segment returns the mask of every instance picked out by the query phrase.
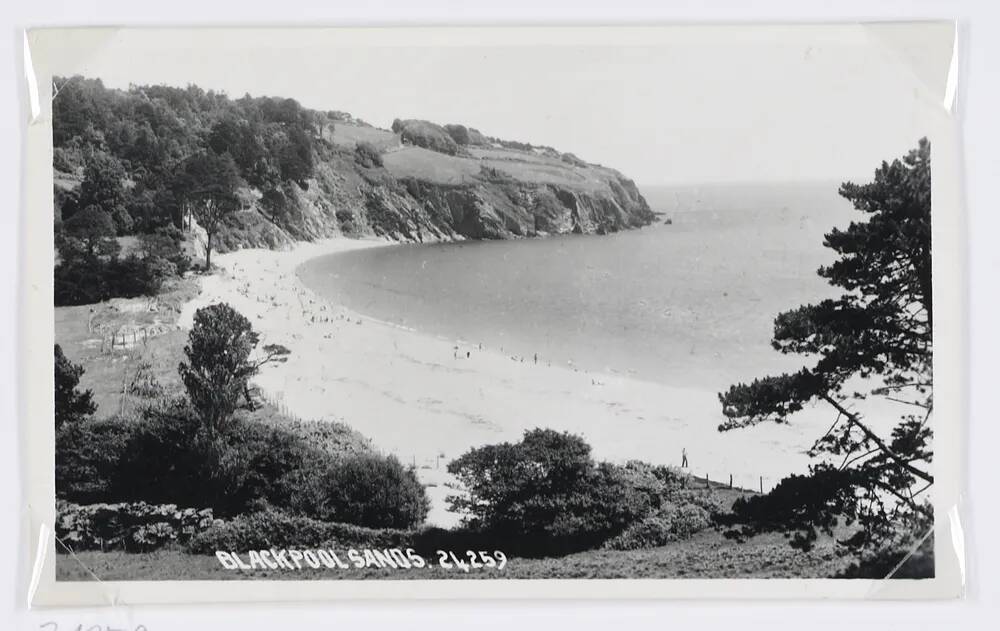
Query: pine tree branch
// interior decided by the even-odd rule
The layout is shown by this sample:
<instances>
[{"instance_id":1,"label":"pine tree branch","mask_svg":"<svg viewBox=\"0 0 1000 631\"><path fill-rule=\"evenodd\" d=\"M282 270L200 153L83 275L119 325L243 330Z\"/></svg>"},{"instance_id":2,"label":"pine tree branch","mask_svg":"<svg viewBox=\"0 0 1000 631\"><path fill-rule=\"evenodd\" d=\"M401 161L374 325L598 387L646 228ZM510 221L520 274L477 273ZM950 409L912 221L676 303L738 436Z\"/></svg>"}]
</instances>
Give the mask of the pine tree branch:
<instances>
[{"instance_id":1,"label":"pine tree branch","mask_svg":"<svg viewBox=\"0 0 1000 631\"><path fill-rule=\"evenodd\" d=\"M886 443L861 421L857 415L851 413L827 393L819 393L819 397L827 402L844 415L847 419L849 424L853 425L861 430L869 440L876 444L883 453L904 469L915 476L929 483L933 483L934 479L931 475L913 466L908 462L893 452Z\"/></svg>"}]
</instances>

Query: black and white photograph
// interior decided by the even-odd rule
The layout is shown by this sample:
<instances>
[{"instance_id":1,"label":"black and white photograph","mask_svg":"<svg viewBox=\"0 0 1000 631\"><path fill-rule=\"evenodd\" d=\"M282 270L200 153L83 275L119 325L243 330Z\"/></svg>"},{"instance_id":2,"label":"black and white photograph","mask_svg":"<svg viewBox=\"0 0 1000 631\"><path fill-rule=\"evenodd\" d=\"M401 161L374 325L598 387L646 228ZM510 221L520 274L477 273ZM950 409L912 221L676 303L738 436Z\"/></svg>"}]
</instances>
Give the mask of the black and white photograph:
<instances>
[{"instance_id":1,"label":"black and white photograph","mask_svg":"<svg viewBox=\"0 0 1000 631\"><path fill-rule=\"evenodd\" d=\"M49 552L42 563L57 584L210 581L349 583L471 581L723 580L735 596L743 580L826 579L825 585L887 580L913 590L955 576L958 554L943 498L954 502L957 373L950 367L957 327L953 309L954 144L948 131L954 28L949 22L917 24L515 29L144 29L36 31L38 118L46 125L49 197L34 207L44 268L33 299L50 305L52 362L47 418L33 448L48 448ZM48 333L33 340L38 365L48 360Z\"/></svg>"}]
</instances>

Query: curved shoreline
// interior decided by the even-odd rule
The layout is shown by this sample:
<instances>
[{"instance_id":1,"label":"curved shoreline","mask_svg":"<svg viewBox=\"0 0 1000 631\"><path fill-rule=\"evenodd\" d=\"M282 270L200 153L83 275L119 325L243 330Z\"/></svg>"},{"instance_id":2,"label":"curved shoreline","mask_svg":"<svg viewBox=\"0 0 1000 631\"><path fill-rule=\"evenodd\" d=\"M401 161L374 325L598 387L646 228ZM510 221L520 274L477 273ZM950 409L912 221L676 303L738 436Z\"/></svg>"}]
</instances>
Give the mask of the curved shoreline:
<instances>
[{"instance_id":1,"label":"curved shoreline","mask_svg":"<svg viewBox=\"0 0 1000 631\"><path fill-rule=\"evenodd\" d=\"M196 308L225 301L249 318L264 343L281 343L292 351L287 363L264 366L254 383L300 418L340 420L368 437L377 448L396 455L403 463L414 465L433 502L428 522L448 527L458 519L446 510L447 483L453 482L445 470L447 463L476 445L518 440L525 430L543 426L580 435L592 445L594 458L617 461L636 459L667 465L679 465L682 446L690 453L692 475L726 481L732 473L735 485L756 488L763 476L766 488L788 473L805 469L809 459L802 452L815 431L803 423L721 434L716 429L720 415L715 392L639 381L622 375L577 372L563 367L516 362L498 352L452 341L367 317L321 298L298 278L297 266L317 256L387 244L380 240L354 240L343 238L300 244L288 251L249 249L216 256L216 262L224 271L202 278L202 293L183 308L178 324L189 328Z\"/></svg>"}]
</instances>

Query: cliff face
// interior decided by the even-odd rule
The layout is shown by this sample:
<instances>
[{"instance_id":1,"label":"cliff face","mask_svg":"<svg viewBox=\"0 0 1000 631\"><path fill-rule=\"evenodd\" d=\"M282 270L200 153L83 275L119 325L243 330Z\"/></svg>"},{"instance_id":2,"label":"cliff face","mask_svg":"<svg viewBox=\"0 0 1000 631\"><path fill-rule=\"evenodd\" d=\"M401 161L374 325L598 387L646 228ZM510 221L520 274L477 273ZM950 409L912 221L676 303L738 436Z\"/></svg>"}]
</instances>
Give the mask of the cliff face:
<instances>
[{"instance_id":1,"label":"cliff face","mask_svg":"<svg viewBox=\"0 0 1000 631\"><path fill-rule=\"evenodd\" d=\"M589 164L550 149L517 149L496 145L461 145L457 156L407 144L392 132L340 123L317 158L314 177L301 185L288 182L277 196L261 197L230 217L218 241L221 250L243 247L283 247L301 239L309 240L343 234L350 236L378 235L400 240L499 239L566 233L599 234L648 225L655 217L633 182L612 169Z\"/></svg>"},{"instance_id":2,"label":"cliff face","mask_svg":"<svg viewBox=\"0 0 1000 631\"><path fill-rule=\"evenodd\" d=\"M648 207L632 182L625 180L600 190L579 190L554 184L542 184L512 180L503 182L485 181L459 185L448 185L407 178L404 183L411 197L440 232L478 239L496 239L566 233L598 234L646 225L651 218Z\"/></svg>"}]
</instances>

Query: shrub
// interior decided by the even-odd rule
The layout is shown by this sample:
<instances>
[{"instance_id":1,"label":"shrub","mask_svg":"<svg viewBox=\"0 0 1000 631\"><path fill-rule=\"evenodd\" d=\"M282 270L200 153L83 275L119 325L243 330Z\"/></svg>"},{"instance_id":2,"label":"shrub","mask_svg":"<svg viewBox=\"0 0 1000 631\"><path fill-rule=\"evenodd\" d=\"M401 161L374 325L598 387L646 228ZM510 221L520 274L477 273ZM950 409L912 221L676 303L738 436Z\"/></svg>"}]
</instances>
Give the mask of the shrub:
<instances>
[{"instance_id":1,"label":"shrub","mask_svg":"<svg viewBox=\"0 0 1000 631\"><path fill-rule=\"evenodd\" d=\"M176 400L162 405L148 407L140 412L140 417L122 428L125 436L121 455L113 470L104 502L112 499L134 501L143 500L155 503L169 503L179 500L183 502L209 506L203 502L206 487L212 480L202 478L202 455L197 438L198 424L196 416L184 400Z\"/></svg>"},{"instance_id":2,"label":"shrub","mask_svg":"<svg viewBox=\"0 0 1000 631\"><path fill-rule=\"evenodd\" d=\"M542 529L542 533L553 539L555 550L589 549L598 546L653 510L656 504L656 498L643 490L630 485L620 466L600 462L593 473L589 474L571 492L552 498L551 509L557 510L554 519Z\"/></svg>"},{"instance_id":3,"label":"shrub","mask_svg":"<svg viewBox=\"0 0 1000 631\"><path fill-rule=\"evenodd\" d=\"M186 255L178 254L175 262L156 255L144 257L132 254L120 259L116 255L106 259L96 255L72 252L66 247L61 247L60 251L65 257L54 269L54 301L56 306L90 304L116 297L128 298L145 295L149 296L157 294L166 280L181 273L181 266L186 268L190 263Z\"/></svg>"},{"instance_id":4,"label":"shrub","mask_svg":"<svg viewBox=\"0 0 1000 631\"><path fill-rule=\"evenodd\" d=\"M112 259L105 266L107 287L111 296L132 297L145 295L150 296L158 294L166 279L177 276L178 270L175 264L157 255L143 257L133 254L124 257Z\"/></svg>"},{"instance_id":5,"label":"shrub","mask_svg":"<svg viewBox=\"0 0 1000 631\"><path fill-rule=\"evenodd\" d=\"M144 500L159 503L183 502L212 508L220 515L233 515L247 510L258 501L280 502L293 491L285 476L304 467L320 458L322 454L293 433L260 423L240 419L230 424L223 433L212 436L203 431L196 413L182 400L169 405L147 409L140 420L132 427L108 492L110 497L129 500Z\"/></svg>"},{"instance_id":6,"label":"shrub","mask_svg":"<svg viewBox=\"0 0 1000 631\"><path fill-rule=\"evenodd\" d=\"M452 508L467 515L467 524L470 528L491 532L502 538L530 538L536 541L540 551L555 552L594 547L648 513L658 505L659 495L633 482L637 471L605 463L595 464L590 455L590 447L579 437L550 430L537 429L525 433L521 442L490 445L471 450L448 465L448 471L459 478L467 494L448 498Z\"/></svg>"},{"instance_id":7,"label":"shrub","mask_svg":"<svg viewBox=\"0 0 1000 631\"><path fill-rule=\"evenodd\" d=\"M56 306L90 304L105 300L113 295L108 286L106 275L107 263L96 257L75 257L63 260L54 267L54 302Z\"/></svg>"},{"instance_id":8,"label":"shrub","mask_svg":"<svg viewBox=\"0 0 1000 631\"><path fill-rule=\"evenodd\" d=\"M154 231L140 235L140 243L144 258L157 257L173 264L173 274L182 275L191 268L191 258L183 251L184 235L183 231L172 224L157 227Z\"/></svg>"},{"instance_id":9,"label":"shrub","mask_svg":"<svg viewBox=\"0 0 1000 631\"><path fill-rule=\"evenodd\" d=\"M393 121L392 130L400 135L401 139L404 143L410 144L448 155L455 155L459 153L459 146L447 131L443 127L427 121L410 119L411 120L401 120L397 119Z\"/></svg>"},{"instance_id":10,"label":"shrub","mask_svg":"<svg viewBox=\"0 0 1000 631\"><path fill-rule=\"evenodd\" d=\"M343 423L327 421L305 420L296 419L282 422L278 425L280 429L291 433L303 440L308 445L328 455L339 456L348 454L363 453L370 451L369 441L361 434Z\"/></svg>"},{"instance_id":11,"label":"shrub","mask_svg":"<svg viewBox=\"0 0 1000 631\"><path fill-rule=\"evenodd\" d=\"M360 165L365 168L379 167L383 166L383 162L382 157L378 149L372 143L365 141L361 141L356 144L355 149L355 161Z\"/></svg>"},{"instance_id":12,"label":"shrub","mask_svg":"<svg viewBox=\"0 0 1000 631\"><path fill-rule=\"evenodd\" d=\"M304 467L290 474L284 482L289 488L290 495L289 504L294 511L327 521L344 522L375 528L408 528L422 523L429 509L429 501L413 470L405 468L394 456L383 456L371 453L363 453L337 459L329 458L313 460L316 468Z\"/></svg>"},{"instance_id":13,"label":"shrub","mask_svg":"<svg viewBox=\"0 0 1000 631\"><path fill-rule=\"evenodd\" d=\"M685 539L698 532L710 526L712 522L711 515L704 507L693 504L684 504L677 507L670 513L670 517L672 524L672 530L678 539Z\"/></svg>"},{"instance_id":14,"label":"shrub","mask_svg":"<svg viewBox=\"0 0 1000 631\"><path fill-rule=\"evenodd\" d=\"M66 423L56 430L55 447L55 483L56 497L78 503L87 504L112 500L113 490L119 476L119 467L124 458L134 425L119 418L92 419L77 423Z\"/></svg>"},{"instance_id":15,"label":"shrub","mask_svg":"<svg viewBox=\"0 0 1000 631\"><path fill-rule=\"evenodd\" d=\"M67 422L76 422L89 416L97 409L92 399L92 391L88 390L82 391L78 390L79 380L85 370L80 366L72 363L64 355L60 345L56 344L54 348L54 383L55 425L57 429Z\"/></svg>"},{"instance_id":16,"label":"shrub","mask_svg":"<svg viewBox=\"0 0 1000 631\"><path fill-rule=\"evenodd\" d=\"M65 502L57 502L56 537L67 547L75 551L121 549L134 552L154 550L172 542L184 543L198 532L208 528L215 522L211 509L179 508L175 505L152 505L145 502L89 505L83 506Z\"/></svg>"},{"instance_id":17,"label":"shrub","mask_svg":"<svg viewBox=\"0 0 1000 631\"><path fill-rule=\"evenodd\" d=\"M725 534L730 538L742 539L767 531L778 531L788 534L792 546L805 551L811 550L821 533L831 535L841 516L848 516L848 508L854 497L853 477L858 473L851 468L841 469L831 466L819 465L808 475L791 475L781 480L769 493L736 499L732 507L732 513L723 520L726 524L736 526Z\"/></svg>"},{"instance_id":18,"label":"shrub","mask_svg":"<svg viewBox=\"0 0 1000 631\"><path fill-rule=\"evenodd\" d=\"M633 460L618 468L624 485L649 497L655 508L658 508L661 504L681 491L685 478L669 467L660 465L654 465L640 461Z\"/></svg>"},{"instance_id":19,"label":"shrub","mask_svg":"<svg viewBox=\"0 0 1000 631\"><path fill-rule=\"evenodd\" d=\"M458 145L470 145L470 136L468 128L459 124L448 124L444 126L445 130Z\"/></svg>"},{"instance_id":20,"label":"shrub","mask_svg":"<svg viewBox=\"0 0 1000 631\"><path fill-rule=\"evenodd\" d=\"M297 481L302 478L314 478L320 475L324 464L331 459L319 446L311 444L295 433L287 429L249 421L241 421L230 426L225 435L217 443L220 454L215 458L220 462L228 462L231 479L228 483L229 489L220 488L221 495L214 504L222 507L228 515L246 511L260 501L280 506L286 506L297 489Z\"/></svg>"},{"instance_id":21,"label":"shrub","mask_svg":"<svg viewBox=\"0 0 1000 631\"><path fill-rule=\"evenodd\" d=\"M669 501L676 505L692 504L705 510L713 520L731 514L734 502L730 496L707 489L692 489L681 488L671 491L668 495Z\"/></svg>"},{"instance_id":22,"label":"shrub","mask_svg":"<svg viewBox=\"0 0 1000 631\"><path fill-rule=\"evenodd\" d=\"M164 388L157 378L154 372L152 363L144 360L138 363L131 379L127 386L127 394L146 399L160 399L164 394Z\"/></svg>"},{"instance_id":23,"label":"shrub","mask_svg":"<svg viewBox=\"0 0 1000 631\"><path fill-rule=\"evenodd\" d=\"M631 525L620 534L608 540L605 544L605 548L617 550L631 550L658 547L677 540L672 530L672 523L670 519L661 515L655 515L643 519Z\"/></svg>"},{"instance_id":24,"label":"shrub","mask_svg":"<svg viewBox=\"0 0 1000 631\"><path fill-rule=\"evenodd\" d=\"M176 401L144 409L137 419L108 418L64 425L56 434L56 488L58 497L78 503L129 501L147 501L155 503L181 503L214 508L219 515L232 515L246 510L257 500L273 500L287 493L281 477L302 466L316 451L292 433L258 423L242 421L231 426L226 434L210 439L201 430L197 416L186 402Z\"/></svg>"},{"instance_id":25,"label":"shrub","mask_svg":"<svg viewBox=\"0 0 1000 631\"><path fill-rule=\"evenodd\" d=\"M325 522L307 517L290 515L273 509L269 509L236 517L230 521L218 522L191 538L187 546L188 551L195 554L212 554L217 550L242 551L275 548L299 548L342 547L371 548L398 547L407 545L412 534L407 531L392 529L374 529L346 524Z\"/></svg>"},{"instance_id":26,"label":"shrub","mask_svg":"<svg viewBox=\"0 0 1000 631\"><path fill-rule=\"evenodd\" d=\"M57 497L79 503L146 501L158 504L180 503L212 508L218 516L238 515L263 504L322 519L378 527L406 527L421 523L429 507L424 490L413 472L403 467L395 458L364 453L365 443L342 425L324 429L319 424L297 423L287 428L237 417L221 433L207 434L194 410L186 401L178 400L145 408L135 420L114 418L67 424L56 433L56 479Z\"/></svg>"},{"instance_id":27,"label":"shrub","mask_svg":"<svg viewBox=\"0 0 1000 631\"><path fill-rule=\"evenodd\" d=\"M606 542L604 547L617 550L630 550L657 547L683 540L708 527L712 522L707 510L694 504L685 504L678 506L668 506L656 514L642 519L632 524L620 534Z\"/></svg>"}]
</instances>

